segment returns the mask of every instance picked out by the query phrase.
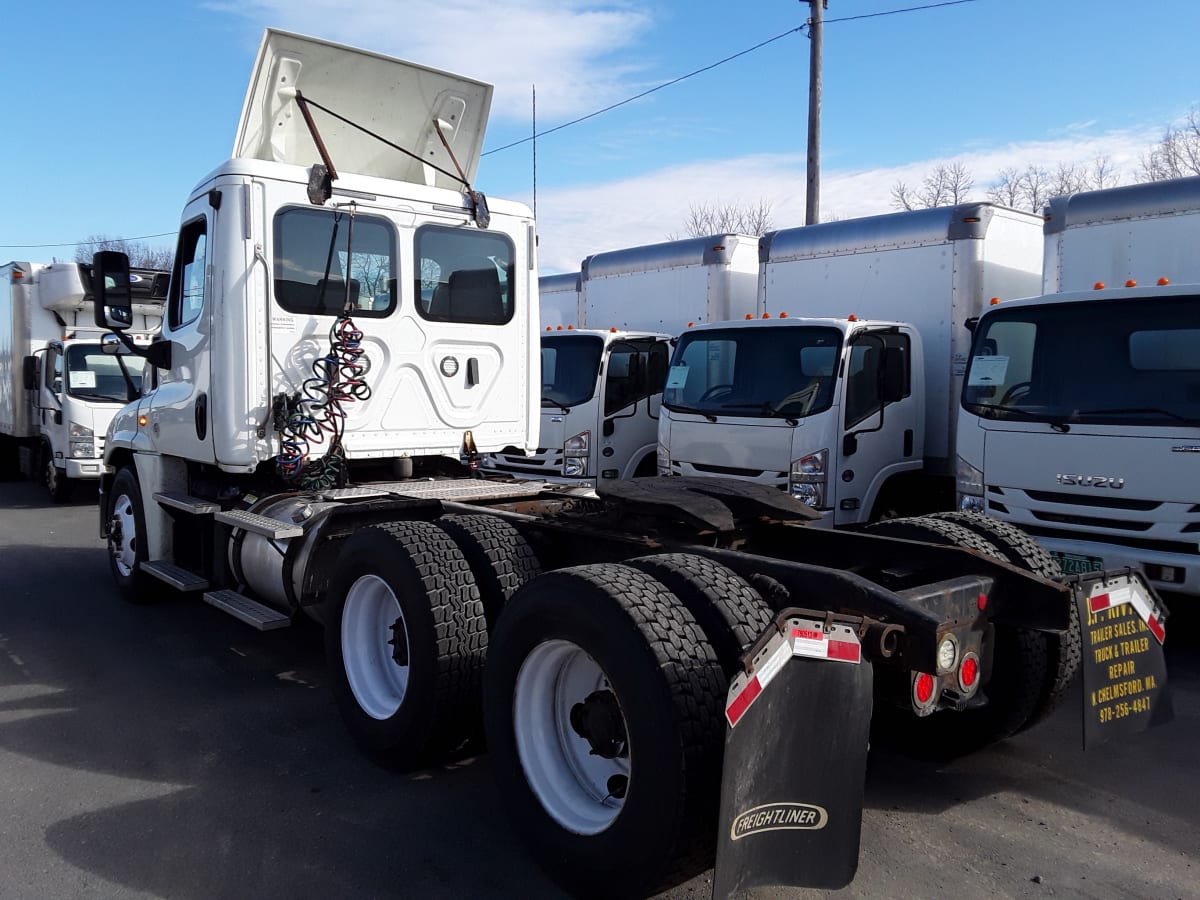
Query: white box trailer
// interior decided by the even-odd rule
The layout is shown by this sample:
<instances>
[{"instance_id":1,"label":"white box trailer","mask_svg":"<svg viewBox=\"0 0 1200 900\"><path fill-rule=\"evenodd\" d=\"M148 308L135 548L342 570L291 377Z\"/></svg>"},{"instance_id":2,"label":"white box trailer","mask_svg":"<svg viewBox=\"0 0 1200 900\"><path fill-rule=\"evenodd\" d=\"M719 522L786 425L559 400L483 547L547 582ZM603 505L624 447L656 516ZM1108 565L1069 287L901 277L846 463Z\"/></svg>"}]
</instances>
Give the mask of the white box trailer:
<instances>
[{"instance_id":1,"label":"white box trailer","mask_svg":"<svg viewBox=\"0 0 1200 900\"><path fill-rule=\"evenodd\" d=\"M1075 194L1052 200L1045 211L1045 295L988 309L975 332L971 371L964 387L959 432L959 504L1016 523L1042 541L1068 572L1131 566L1143 569L1158 589L1196 598L1200 591L1200 351L1200 180L1194 177Z\"/></svg>"},{"instance_id":2,"label":"white box trailer","mask_svg":"<svg viewBox=\"0 0 1200 900\"><path fill-rule=\"evenodd\" d=\"M114 413L141 389L142 362L106 354L100 349L102 331L94 324L89 267L74 263L40 263L16 261L0 266L0 465L7 472L20 471L42 479L55 502L67 500L76 481L100 479L104 434ZM146 344L160 324L167 273L135 269L131 276L132 315L129 338Z\"/></svg>"},{"instance_id":3,"label":"white box trailer","mask_svg":"<svg viewBox=\"0 0 1200 900\"><path fill-rule=\"evenodd\" d=\"M583 319L580 307L581 293L581 274L577 272L542 276L538 280L539 300L542 325L547 332L557 328L578 327Z\"/></svg>"},{"instance_id":4,"label":"white box trailer","mask_svg":"<svg viewBox=\"0 0 1200 900\"><path fill-rule=\"evenodd\" d=\"M970 341L966 323L995 298L1022 297L1038 289L1041 277L1041 217L986 203L973 203L792 228L763 235L759 245L758 320L720 330L718 335L683 335L673 364L687 368L688 384L669 392L661 427L661 473L729 475L784 487L826 512L827 523L853 525L910 508L948 508L953 502L955 410ZM897 362L898 394L892 402L877 403L874 384L863 387L864 378L876 378L885 343ZM706 372L700 373L690 342L703 342ZM802 405L796 399L808 390L813 392ZM736 362L739 340L747 344Z\"/></svg>"}]
</instances>

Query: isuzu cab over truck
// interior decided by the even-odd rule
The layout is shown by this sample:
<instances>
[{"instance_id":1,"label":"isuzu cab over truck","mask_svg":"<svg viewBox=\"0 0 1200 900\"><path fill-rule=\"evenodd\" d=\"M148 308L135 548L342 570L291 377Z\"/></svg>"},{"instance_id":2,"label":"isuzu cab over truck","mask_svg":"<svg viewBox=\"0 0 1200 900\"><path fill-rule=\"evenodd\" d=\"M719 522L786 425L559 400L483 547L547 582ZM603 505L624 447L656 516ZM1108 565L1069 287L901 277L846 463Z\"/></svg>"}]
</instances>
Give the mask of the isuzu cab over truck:
<instances>
[{"instance_id":1,"label":"isuzu cab over truck","mask_svg":"<svg viewBox=\"0 0 1200 900\"><path fill-rule=\"evenodd\" d=\"M597 481L655 475L660 404L672 337L691 323L741 318L755 310L757 242L753 237L723 234L605 252L585 258L578 276L546 276L538 280L545 331L542 337L542 410L539 447L533 455L510 452L484 457L484 471L594 488Z\"/></svg>"},{"instance_id":2,"label":"isuzu cab over truck","mask_svg":"<svg viewBox=\"0 0 1200 900\"><path fill-rule=\"evenodd\" d=\"M759 244L758 319L687 329L676 346L660 419L659 474L735 477L779 488L821 512L824 525L858 526L886 516L952 508L954 500L955 432L958 392L971 338L965 323L992 299L1025 296L1041 282L1040 218L984 202L793 228L764 235Z\"/></svg>"},{"instance_id":3,"label":"isuzu cab over truck","mask_svg":"<svg viewBox=\"0 0 1200 900\"><path fill-rule=\"evenodd\" d=\"M541 384L534 223L527 207L487 198L473 187L491 89L479 81L284 32L266 32L231 158L203 179L186 201L161 340L138 351L158 369L158 386L117 413L106 439L100 517L113 579L130 601L148 602L165 588L193 594L263 630L308 614L323 624L332 689L346 726L362 749L395 765L421 766L476 746L482 732L505 807L533 854L569 891L606 896L646 895L716 863L715 894L725 897L758 884L846 885L856 869L871 711L898 717L895 737L960 753L1027 728L1054 708L1078 667L1079 633L1067 627L1079 603L1154 632L1136 662L1161 667L1162 610L1136 574L1106 573L1068 582L1048 579L1036 547L1016 530L980 516L905 521L888 537L803 528L811 513L778 490L716 479L602 480L594 498L476 477L477 455L514 445L533 450ZM132 312L124 256L102 253L92 263L107 347L119 350ZM358 464L374 457L412 459L413 479L365 483ZM1143 691L1146 710L1120 722L1143 728L1159 709L1157 680Z\"/></svg>"},{"instance_id":4,"label":"isuzu cab over truck","mask_svg":"<svg viewBox=\"0 0 1200 900\"><path fill-rule=\"evenodd\" d=\"M1140 567L1161 591L1200 596L1200 254L1200 178L1185 178L1076 194L1053 200L1046 209L1044 295L990 307L975 330L970 369L962 393L958 440L960 505L1019 525L1052 552L1067 573L1126 566Z\"/></svg>"},{"instance_id":5,"label":"isuzu cab over truck","mask_svg":"<svg viewBox=\"0 0 1200 900\"><path fill-rule=\"evenodd\" d=\"M20 472L43 480L54 503L68 500L75 482L100 479L104 434L114 413L141 390L142 361L127 367L125 357L108 356L100 350L101 330L95 326L88 267L73 263L11 262L0 267L0 374L0 464L5 472ZM167 273L138 269L131 274L132 319L128 336L141 344L148 343L160 324Z\"/></svg>"}]
</instances>

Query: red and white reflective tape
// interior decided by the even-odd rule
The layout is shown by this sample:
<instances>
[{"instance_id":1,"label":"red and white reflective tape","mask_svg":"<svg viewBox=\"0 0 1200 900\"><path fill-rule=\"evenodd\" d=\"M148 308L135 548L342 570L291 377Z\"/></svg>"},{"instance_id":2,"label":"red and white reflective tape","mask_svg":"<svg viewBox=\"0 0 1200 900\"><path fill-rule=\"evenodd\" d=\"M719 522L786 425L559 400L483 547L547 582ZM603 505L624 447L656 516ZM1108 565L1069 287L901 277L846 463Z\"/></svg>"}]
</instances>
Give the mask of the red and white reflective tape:
<instances>
[{"instance_id":1,"label":"red and white reflective tape","mask_svg":"<svg viewBox=\"0 0 1200 900\"><path fill-rule=\"evenodd\" d=\"M1095 585L1093 589L1102 591L1092 594L1088 600L1088 608L1090 613L1094 614L1104 610L1127 604L1131 605L1138 614L1146 623L1151 632L1161 644L1165 641L1165 629L1158 611L1151 598L1144 593L1136 581L1119 587L1103 590L1104 584Z\"/></svg>"},{"instance_id":2,"label":"red and white reflective tape","mask_svg":"<svg viewBox=\"0 0 1200 900\"><path fill-rule=\"evenodd\" d=\"M778 673L792 656L792 646L787 642L777 638L772 642L774 646L759 662L754 672L744 684L738 684L746 676L740 676L734 680L727 700L726 717L730 726L734 727L770 682Z\"/></svg>"},{"instance_id":3,"label":"red and white reflective tape","mask_svg":"<svg viewBox=\"0 0 1200 900\"><path fill-rule=\"evenodd\" d=\"M793 655L854 663L861 663L861 647L855 635L851 632L835 637L825 633L819 624L814 627L806 624L790 628L790 632L793 648Z\"/></svg>"}]
</instances>

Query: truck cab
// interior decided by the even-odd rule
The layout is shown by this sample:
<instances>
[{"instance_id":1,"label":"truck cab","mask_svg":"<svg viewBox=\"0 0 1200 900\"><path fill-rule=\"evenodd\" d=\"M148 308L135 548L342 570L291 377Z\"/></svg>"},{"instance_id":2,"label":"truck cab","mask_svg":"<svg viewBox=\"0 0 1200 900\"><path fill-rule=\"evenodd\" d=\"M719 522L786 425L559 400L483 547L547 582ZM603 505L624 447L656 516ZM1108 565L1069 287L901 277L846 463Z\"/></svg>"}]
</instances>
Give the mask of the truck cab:
<instances>
[{"instance_id":1,"label":"truck cab","mask_svg":"<svg viewBox=\"0 0 1200 900\"><path fill-rule=\"evenodd\" d=\"M921 469L923 462L924 381L921 337L911 325L884 320L778 318L695 326L679 337L667 378L659 429L658 474L723 476L774 485L822 513L822 523L831 526L855 522L876 504L882 485L895 473Z\"/></svg>"},{"instance_id":2,"label":"truck cab","mask_svg":"<svg viewBox=\"0 0 1200 900\"><path fill-rule=\"evenodd\" d=\"M484 473L536 479L594 489L596 481L654 475L661 397L670 355L670 336L662 333L565 328L558 326L544 333L541 342L541 409L539 447L532 455L509 451L486 456L481 465Z\"/></svg>"}]
</instances>

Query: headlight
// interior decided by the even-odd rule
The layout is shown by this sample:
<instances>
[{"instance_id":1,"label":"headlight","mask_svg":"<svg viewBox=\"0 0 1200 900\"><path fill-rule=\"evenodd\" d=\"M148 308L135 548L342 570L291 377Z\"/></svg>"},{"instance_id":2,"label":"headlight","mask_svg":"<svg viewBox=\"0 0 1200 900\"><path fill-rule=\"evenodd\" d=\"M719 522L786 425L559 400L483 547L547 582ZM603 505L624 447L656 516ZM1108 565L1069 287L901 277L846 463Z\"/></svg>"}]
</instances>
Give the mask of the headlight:
<instances>
[{"instance_id":1,"label":"headlight","mask_svg":"<svg viewBox=\"0 0 1200 900\"><path fill-rule=\"evenodd\" d=\"M662 444L658 444L656 450L656 455L657 471L660 476L667 476L671 474L671 460L669 448Z\"/></svg>"},{"instance_id":2,"label":"headlight","mask_svg":"<svg viewBox=\"0 0 1200 900\"><path fill-rule=\"evenodd\" d=\"M590 439L590 431L585 431L565 439L563 447L564 453L567 456L587 453L589 449Z\"/></svg>"},{"instance_id":3,"label":"headlight","mask_svg":"<svg viewBox=\"0 0 1200 900\"><path fill-rule=\"evenodd\" d=\"M78 424L74 422L70 422L69 427L69 437L72 439L86 439L90 441L94 438L94 433L92 429Z\"/></svg>"},{"instance_id":4,"label":"headlight","mask_svg":"<svg viewBox=\"0 0 1200 900\"><path fill-rule=\"evenodd\" d=\"M822 449L816 453L803 457L792 462L789 475L789 492L796 499L811 507L824 508L827 484L828 449Z\"/></svg>"},{"instance_id":5,"label":"headlight","mask_svg":"<svg viewBox=\"0 0 1200 900\"><path fill-rule=\"evenodd\" d=\"M956 485L958 497L958 505L961 510L980 512L984 512L983 487L983 474L981 470L975 467L959 456L956 463Z\"/></svg>"},{"instance_id":6,"label":"headlight","mask_svg":"<svg viewBox=\"0 0 1200 900\"><path fill-rule=\"evenodd\" d=\"M587 458L567 458L564 462L564 475L568 477L587 477Z\"/></svg>"},{"instance_id":7,"label":"headlight","mask_svg":"<svg viewBox=\"0 0 1200 900\"><path fill-rule=\"evenodd\" d=\"M94 445L91 441L77 441L73 440L69 442L69 456L72 458L93 458L96 456Z\"/></svg>"}]
</instances>

